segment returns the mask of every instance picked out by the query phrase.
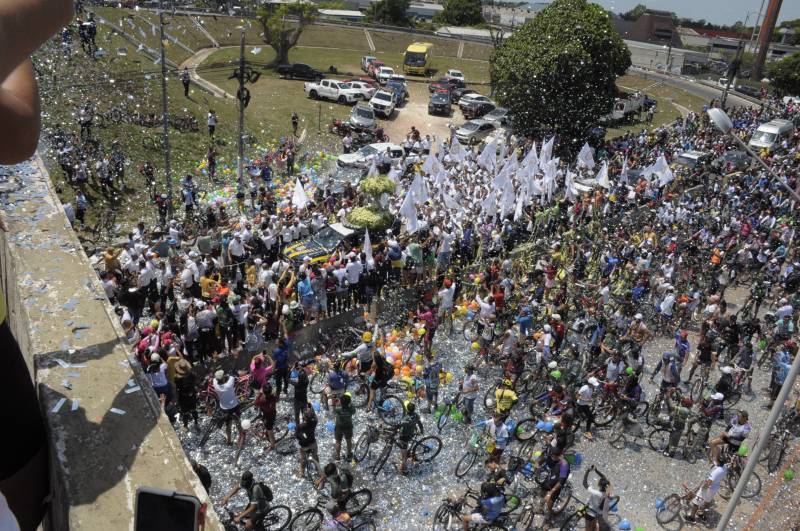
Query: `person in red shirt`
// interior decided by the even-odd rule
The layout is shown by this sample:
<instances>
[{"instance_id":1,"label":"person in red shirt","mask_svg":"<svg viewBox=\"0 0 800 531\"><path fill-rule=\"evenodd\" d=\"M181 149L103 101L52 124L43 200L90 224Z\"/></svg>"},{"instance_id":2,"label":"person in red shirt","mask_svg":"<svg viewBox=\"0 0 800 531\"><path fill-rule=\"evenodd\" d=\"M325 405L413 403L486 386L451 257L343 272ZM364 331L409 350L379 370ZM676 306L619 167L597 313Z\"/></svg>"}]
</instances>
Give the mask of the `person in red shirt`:
<instances>
[{"instance_id":1,"label":"person in red shirt","mask_svg":"<svg viewBox=\"0 0 800 531\"><path fill-rule=\"evenodd\" d=\"M258 387L254 404L259 412L259 416L263 419L268 441L267 451L274 450L276 445L274 434L274 429L277 413L277 405L279 397L274 393L271 384L267 382L264 386Z\"/></svg>"}]
</instances>

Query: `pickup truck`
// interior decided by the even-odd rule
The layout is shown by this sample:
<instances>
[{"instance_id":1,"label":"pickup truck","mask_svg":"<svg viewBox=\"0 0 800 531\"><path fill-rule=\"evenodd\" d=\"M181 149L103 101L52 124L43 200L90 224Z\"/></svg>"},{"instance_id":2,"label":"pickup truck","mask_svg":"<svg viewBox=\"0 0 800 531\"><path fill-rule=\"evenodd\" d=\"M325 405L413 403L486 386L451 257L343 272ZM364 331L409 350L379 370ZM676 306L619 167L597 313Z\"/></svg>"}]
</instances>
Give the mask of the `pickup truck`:
<instances>
[{"instance_id":1,"label":"pickup truck","mask_svg":"<svg viewBox=\"0 0 800 531\"><path fill-rule=\"evenodd\" d=\"M349 84L340 81L324 79L318 82L308 82L304 83L304 89L307 95L312 99L326 99L336 101L341 104L355 103L363 97L360 91L351 88Z\"/></svg>"},{"instance_id":2,"label":"pickup truck","mask_svg":"<svg viewBox=\"0 0 800 531\"><path fill-rule=\"evenodd\" d=\"M278 65L276 69L277 73L282 77L290 79L302 79L315 80L322 79L326 76L322 72L313 68L306 64L298 63Z\"/></svg>"},{"instance_id":3,"label":"pickup truck","mask_svg":"<svg viewBox=\"0 0 800 531\"><path fill-rule=\"evenodd\" d=\"M376 115L380 115L388 119L391 115L396 105L396 102L394 93L386 90L380 90L374 94L369 103L370 107L373 109Z\"/></svg>"}]
</instances>

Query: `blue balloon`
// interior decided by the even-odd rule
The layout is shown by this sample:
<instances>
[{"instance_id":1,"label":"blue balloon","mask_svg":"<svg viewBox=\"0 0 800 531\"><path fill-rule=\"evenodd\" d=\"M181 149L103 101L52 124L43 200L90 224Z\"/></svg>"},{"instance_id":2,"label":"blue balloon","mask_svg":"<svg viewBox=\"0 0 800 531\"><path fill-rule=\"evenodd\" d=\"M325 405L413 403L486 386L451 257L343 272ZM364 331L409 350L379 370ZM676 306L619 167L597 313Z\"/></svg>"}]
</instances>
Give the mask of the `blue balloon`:
<instances>
[{"instance_id":1,"label":"blue balloon","mask_svg":"<svg viewBox=\"0 0 800 531\"><path fill-rule=\"evenodd\" d=\"M619 529L623 531L627 531L631 529L631 524L627 519L623 519L620 523L618 527Z\"/></svg>"},{"instance_id":2,"label":"blue balloon","mask_svg":"<svg viewBox=\"0 0 800 531\"><path fill-rule=\"evenodd\" d=\"M321 404L320 403L315 401L315 402L312 403L312 407L316 413L320 412L321 408Z\"/></svg>"},{"instance_id":3,"label":"blue balloon","mask_svg":"<svg viewBox=\"0 0 800 531\"><path fill-rule=\"evenodd\" d=\"M582 463L583 459L583 455L580 453L576 453L575 456L575 464L576 466L580 466Z\"/></svg>"},{"instance_id":4,"label":"blue balloon","mask_svg":"<svg viewBox=\"0 0 800 531\"><path fill-rule=\"evenodd\" d=\"M545 431L549 433L553 430L554 426L555 425L551 422L545 422L544 429Z\"/></svg>"},{"instance_id":5,"label":"blue balloon","mask_svg":"<svg viewBox=\"0 0 800 531\"><path fill-rule=\"evenodd\" d=\"M540 420L536 422L535 428L538 430L544 430L545 428L545 422Z\"/></svg>"},{"instance_id":6,"label":"blue balloon","mask_svg":"<svg viewBox=\"0 0 800 531\"><path fill-rule=\"evenodd\" d=\"M391 410L393 406L392 402L386 399L382 405L382 406L384 410Z\"/></svg>"},{"instance_id":7,"label":"blue balloon","mask_svg":"<svg viewBox=\"0 0 800 531\"><path fill-rule=\"evenodd\" d=\"M656 509L662 509L665 505L665 501L659 498L657 498L655 503Z\"/></svg>"},{"instance_id":8,"label":"blue balloon","mask_svg":"<svg viewBox=\"0 0 800 531\"><path fill-rule=\"evenodd\" d=\"M473 318L475 314L474 311L470 310L468 310L466 315L468 319L472 319Z\"/></svg>"},{"instance_id":9,"label":"blue balloon","mask_svg":"<svg viewBox=\"0 0 800 531\"><path fill-rule=\"evenodd\" d=\"M506 426L509 431L511 432L515 429L516 423L513 419L508 419L506 422Z\"/></svg>"},{"instance_id":10,"label":"blue balloon","mask_svg":"<svg viewBox=\"0 0 800 531\"><path fill-rule=\"evenodd\" d=\"M328 432L333 432L335 428L335 423L331 420L330 420L326 422L326 428Z\"/></svg>"},{"instance_id":11,"label":"blue balloon","mask_svg":"<svg viewBox=\"0 0 800 531\"><path fill-rule=\"evenodd\" d=\"M287 426L290 431L292 431L296 429L296 424L293 422L289 422Z\"/></svg>"}]
</instances>

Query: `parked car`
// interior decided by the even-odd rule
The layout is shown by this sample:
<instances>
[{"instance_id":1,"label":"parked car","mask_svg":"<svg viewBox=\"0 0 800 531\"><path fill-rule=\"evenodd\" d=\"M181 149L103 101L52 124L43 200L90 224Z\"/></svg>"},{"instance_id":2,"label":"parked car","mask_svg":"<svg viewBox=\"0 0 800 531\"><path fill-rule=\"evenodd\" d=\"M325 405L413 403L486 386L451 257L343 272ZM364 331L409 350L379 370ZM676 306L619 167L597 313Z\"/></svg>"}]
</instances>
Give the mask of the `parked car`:
<instances>
[{"instance_id":1,"label":"parked car","mask_svg":"<svg viewBox=\"0 0 800 531\"><path fill-rule=\"evenodd\" d=\"M495 130L495 126L494 123L481 119L475 119L464 123L456 132L456 138L460 143L470 145L478 143L485 138Z\"/></svg>"},{"instance_id":2,"label":"parked car","mask_svg":"<svg viewBox=\"0 0 800 531\"><path fill-rule=\"evenodd\" d=\"M509 119L508 114L508 109L501 107L497 107L486 114L482 118L485 120L493 123L497 126L502 125L506 125Z\"/></svg>"},{"instance_id":3,"label":"parked car","mask_svg":"<svg viewBox=\"0 0 800 531\"><path fill-rule=\"evenodd\" d=\"M717 173L730 170L733 171L738 171L749 167L752 161L749 155L745 151L737 150L731 150L714 159L711 163L711 168Z\"/></svg>"},{"instance_id":4,"label":"parked car","mask_svg":"<svg viewBox=\"0 0 800 531\"><path fill-rule=\"evenodd\" d=\"M459 70L455 69L448 69L445 75L445 78L452 79L456 79L462 82L465 82L465 78L463 73Z\"/></svg>"},{"instance_id":5,"label":"parked car","mask_svg":"<svg viewBox=\"0 0 800 531\"><path fill-rule=\"evenodd\" d=\"M678 155L673 161L673 165L679 167L683 167L693 171L702 169L710 160L710 154L694 150L689 150Z\"/></svg>"},{"instance_id":6,"label":"parked car","mask_svg":"<svg viewBox=\"0 0 800 531\"><path fill-rule=\"evenodd\" d=\"M440 114L438 115L451 116L452 110L450 96L448 91L438 91L431 94L428 106L428 114L433 115Z\"/></svg>"},{"instance_id":7,"label":"parked car","mask_svg":"<svg viewBox=\"0 0 800 531\"><path fill-rule=\"evenodd\" d=\"M496 108L495 104L486 96L479 94L468 94L460 97L458 104L465 118L470 119L479 118Z\"/></svg>"},{"instance_id":8,"label":"parked car","mask_svg":"<svg viewBox=\"0 0 800 531\"><path fill-rule=\"evenodd\" d=\"M304 89L307 95L313 99L328 99L343 104L354 103L363 98L362 94L352 88L349 84L334 80L323 79L317 83L307 81L304 85Z\"/></svg>"},{"instance_id":9,"label":"parked car","mask_svg":"<svg viewBox=\"0 0 800 531\"><path fill-rule=\"evenodd\" d=\"M451 93L451 99L454 103L458 103L463 96L473 94L480 94L476 91L465 86L463 87L458 87L454 88L450 91Z\"/></svg>"},{"instance_id":10,"label":"parked car","mask_svg":"<svg viewBox=\"0 0 800 531\"><path fill-rule=\"evenodd\" d=\"M395 101L397 106L403 106L407 98L407 94L406 87L402 83L393 80L389 80L386 84L383 90L390 91L395 95Z\"/></svg>"},{"instance_id":11,"label":"parked car","mask_svg":"<svg viewBox=\"0 0 800 531\"><path fill-rule=\"evenodd\" d=\"M366 83L362 81L347 81L346 84L353 90L357 92L361 95L361 99L368 101L374 94L378 90L370 84Z\"/></svg>"},{"instance_id":12,"label":"parked car","mask_svg":"<svg viewBox=\"0 0 800 531\"><path fill-rule=\"evenodd\" d=\"M745 85L735 85L735 91L742 93L751 97L757 98L761 98L761 93L759 89L751 86Z\"/></svg>"},{"instance_id":13,"label":"parked car","mask_svg":"<svg viewBox=\"0 0 800 531\"><path fill-rule=\"evenodd\" d=\"M391 76L395 75L395 70L391 67L386 66L382 66L377 70L376 77L377 81L382 85L386 84Z\"/></svg>"},{"instance_id":14,"label":"parked car","mask_svg":"<svg viewBox=\"0 0 800 531\"><path fill-rule=\"evenodd\" d=\"M368 70L368 74L373 78L377 80L377 71L386 64L384 62L378 59L374 59L369 63Z\"/></svg>"},{"instance_id":15,"label":"parked car","mask_svg":"<svg viewBox=\"0 0 800 531\"><path fill-rule=\"evenodd\" d=\"M341 166L337 165L329 176L325 187L330 187L331 192L338 195L342 193L349 184L353 188L357 188L361 181L366 175L367 169L363 167L353 166Z\"/></svg>"},{"instance_id":16,"label":"parked car","mask_svg":"<svg viewBox=\"0 0 800 531\"><path fill-rule=\"evenodd\" d=\"M446 90L449 92L451 92L457 88L465 88L465 85L463 81L455 78L441 78L428 84L428 89L431 93L442 90Z\"/></svg>"},{"instance_id":17,"label":"parked car","mask_svg":"<svg viewBox=\"0 0 800 531\"><path fill-rule=\"evenodd\" d=\"M344 80L346 82L360 82L370 86L378 90L379 86L376 81L372 78L367 76L360 76L358 77L349 78Z\"/></svg>"},{"instance_id":18,"label":"parked car","mask_svg":"<svg viewBox=\"0 0 800 531\"><path fill-rule=\"evenodd\" d=\"M398 145L386 142L366 145L353 153L339 155L336 163L340 166L347 166L368 167L373 160L382 156L388 149L390 154L391 163L394 164L405 158L405 166L419 161L419 156L412 153L405 157L405 153L402 147Z\"/></svg>"},{"instance_id":19,"label":"parked car","mask_svg":"<svg viewBox=\"0 0 800 531\"><path fill-rule=\"evenodd\" d=\"M350 124L358 128L365 129L373 129L376 125L375 111L369 105L359 104L354 107L351 111L349 120Z\"/></svg>"},{"instance_id":20,"label":"parked car","mask_svg":"<svg viewBox=\"0 0 800 531\"><path fill-rule=\"evenodd\" d=\"M300 63L293 63L295 64L278 65L276 71L281 77L289 79L296 79L317 80L322 79L326 76L321 71L313 68L306 64Z\"/></svg>"},{"instance_id":21,"label":"parked car","mask_svg":"<svg viewBox=\"0 0 800 531\"><path fill-rule=\"evenodd\" d=\"M296 241L285 247L282 252L283 256L296 266L303 263L305 258L309 258L311 264L326 262L340 247L348 249L359 240L355 230L346 227L340 223L334 223L323 227L312 235L304 239Z\"/></svg>"},{"instance_id":22,"label":"parked car","mask_svg":"<svg viewBox=\"0 0 800 531\"><path fill-rule=\"evenodd\" d=\"M386 118L390 117L396 105L395 97L393 92L382 89L374 94L369 103L370 107L374 110L375 114Z\"/></svg>"},{"instance_id":23,"label":"parked car","mask_svg":"<svg viewBox=\"0 0 800 531\"><path fill-rule=\"evenodd\" d=\"M368 56L363 56L361 59L361 67L362 71L367 72L369 71L370 65L373 61L377 59L377 58L373 56L367 55Z\"/></svg>"}]
</instances>

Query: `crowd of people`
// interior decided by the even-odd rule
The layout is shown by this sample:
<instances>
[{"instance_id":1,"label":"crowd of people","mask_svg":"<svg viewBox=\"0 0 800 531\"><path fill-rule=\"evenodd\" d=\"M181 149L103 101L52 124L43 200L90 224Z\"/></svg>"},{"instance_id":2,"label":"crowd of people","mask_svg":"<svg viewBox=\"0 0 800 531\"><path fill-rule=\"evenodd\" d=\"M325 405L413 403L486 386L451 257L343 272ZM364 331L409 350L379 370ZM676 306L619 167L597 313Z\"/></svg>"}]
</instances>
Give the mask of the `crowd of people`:
<instances>
[{"instance_id":1,"label":"crowd of people","mask_svg":"<svg viewBox=\"0 0 800 531\"><path fill-rule=\"evenodd\" d=\"M757 366L770 371L770 393L763 407L772 406L795 355L800 261L794 243L798 208L789 193L754 163L741 172L675 169L670 163L681 151L692 149L721 155L735 146L702 115L690 114L670 125L610 140L595 151L586 145L574 163L554 157L554 140L509 136L469 150L452 138L435 138L419 163L392 165L388 174L398 190L387 203L398 222L367 244L342 248L321 260L292 261L281 252L293 241L312 236L356 202L321 185L319 195L302 208L273 198L269 170L253 174L255 192L230 214L209 204L210 228L199 235L186 234L177 220L170 220L159 237L141 223L124 247L103 252L101 277L139 359L171 417L184 423L221 414L228 444L233 442L232 427L243 433L242 410L253 407L266 422L266 450L275 451L276 416L282 395L292 402L291 428L299 444L299 476L306 474L310 462L335 493L331 519L344 515L350 478L339 478L342 440L347 462L352 458L355 409L347 380L362 378L369 391L364 414L379 419L386 390L397 380L419 380L426 406L421 415L442 415L439 389L454 372L464 420L482 428L490 446L477 510L463 517L463 526L496 521L508 499L509 477L522 452L508 423L522 407L553 423L533 464L548 473L540 495L550 512L571 472L567 456L580 427L588 440L597 438L598 408L607 413L617 403L622 418L641 409L642 378L659 381L660 396L648 406L669 419L670 437L662 452L674 458L681 439L697 424L704 426L711 469L685 518L691 520L710 503L751 430L747 411L727 410L733 393L757 393L749 386ZM343 352L322 338L309 340L315 357L295 344L295 336L309 323L354 307L365 320L363 336ZM311 407L309 374L324 378L323 408L331 407L337 449L326 467L320 466L316 439L318 408ZM772 152L763 154L780 179L796 189L800 137L797 133ZM746 138L758 124L772 117L798 118L800 109L776 104L764 110L738 108L730 111L738 134ZM399 419L400 473L409 473L409 447L421 426L419 412L410 402ZM585 517L586 529L605 529L611 482L601 474ZM463 328L475 336L463 346L469 361L461 368L435 351L438 339ZM246 472L242 480L252 504L236 517L254 527L269 508L259 487ZM414 351L413 375L394 362L388 347L408 330L414 338L405 347ZM373 302L394 298L413 287L418 298L407 311L377 314ZM646 344L661 338L674 338L674 346L657 359L646 359ZM475 402L490 387L483 410L492 417L480 423ZM216 396L217 413L203 409L206 388ZM726 296L745 286L750 293L735 305ZM711 427L716 419L727 420L727 429L712 438ZM242 394L237 382L246 377L252 390ZM690 345L689 330L699 330L695 345ZM534 397L525 391L532 386L545 392ZM236 375L227 359L246 371Z\"/></svg>"}]
</instances>

